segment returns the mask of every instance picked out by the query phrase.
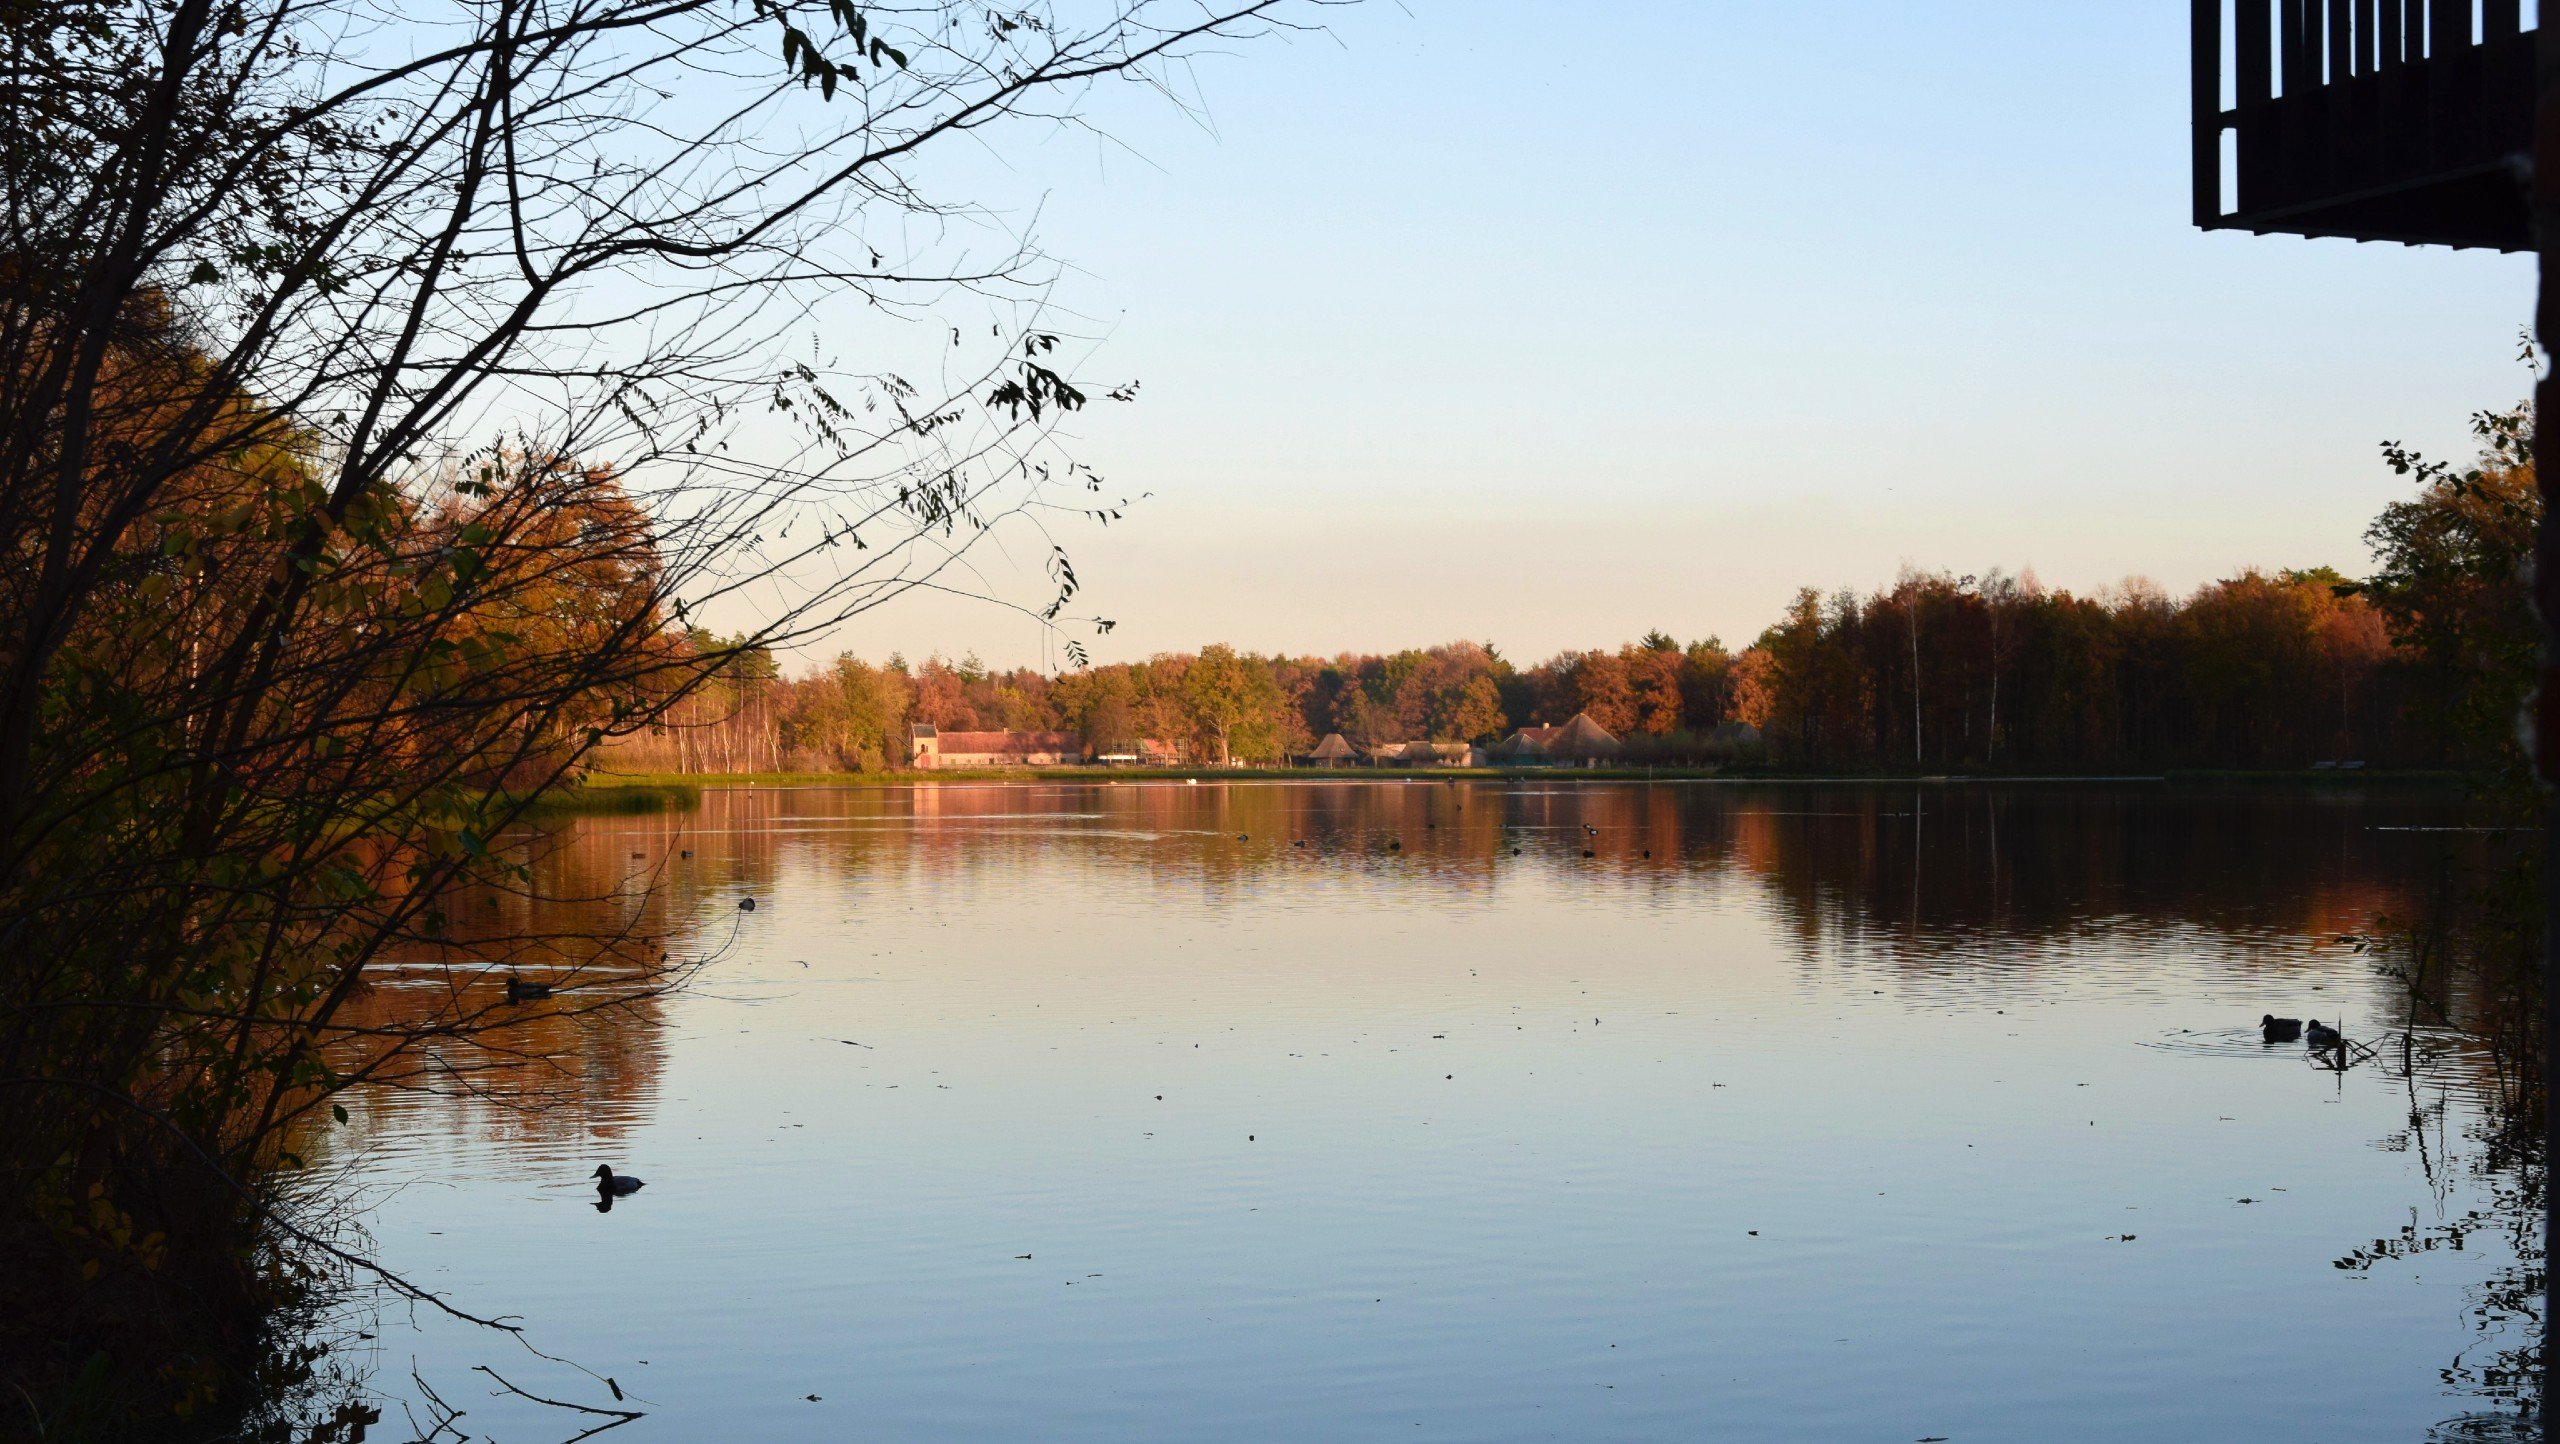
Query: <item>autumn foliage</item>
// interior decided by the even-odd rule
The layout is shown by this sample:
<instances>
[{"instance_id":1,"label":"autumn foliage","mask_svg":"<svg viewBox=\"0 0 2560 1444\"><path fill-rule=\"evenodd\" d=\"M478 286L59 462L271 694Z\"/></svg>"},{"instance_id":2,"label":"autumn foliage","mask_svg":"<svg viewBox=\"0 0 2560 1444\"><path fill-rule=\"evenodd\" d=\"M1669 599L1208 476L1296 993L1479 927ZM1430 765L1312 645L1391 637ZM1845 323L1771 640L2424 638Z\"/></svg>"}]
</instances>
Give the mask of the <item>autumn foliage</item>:
<instances>
[{"instance_id":1,"label":"autumn foliage","mask_svg":"<svg viewBox=\"0 0 2560 1444\"><path fill-rule=\"evenodd\" d=\"M730 658L717 677L652 730L609 747L604 765L625 770L878 770L898 764L909 727L1076 732L1097 754L1154 738L1194 763L1273 763L1302 755L1329 732L1363 746L1400 741L1494 742L1515 729L1586 713L1620 739L1628 762L1746 764L1828 771L2100 772L2173 768L2286 770L2326 761L2475 770L2517 767L2516 718L2531 680L2538 631L2528 602L2526 566L2539 513L2527 408L2476 415L2477 460L2461 469L2386 442L2383 462L2416 485L2367 529L2374 570L2359 580L2331 567L2242 571L2177 598L2139 577L2090 594L2043 586L2033 575L1908 572L1875 592L1800 590L1782 616L1738 650L1713 637L1684 644L1665 632L1519 666L1490 643L1458 642L1382 655L1260 656L1221 646L1060 673L893 655L879 664L846 654L798 678L783 678L769 653L701 632L688 645Z\"/></svg>"},{"instance_id":2,"label":"autumn foliage","mask_svg":"<svg viewBox=\"0 0 2560 1444\"><path fill-rule=\"evenodd\" d=\"M1587 714L1622 740L1631 762L1764 765L1803 770L2041 772L2297 768L2326 760L2429 767L2489 768L2506 760L2535 636L2517 564L2531 535L2530 458L2495 457L2461 477L2429 466L2417 496L2389 507L2371 531L2379 569L2362 581L2330 568L2241 572L2177 598L2138 578L2093 594L2045 587L2031 575L1910 573L1868 594L1806 590L1747 647L1653 633L1613 648L1570 650L1521 666L1487 643L1459 642L1383 655L1262 656L1218 646L1056 674L942 659L869 661L847 654L794 679L750 649L652 733L609 748L604 765L629 771L878 770L898 765L908 728L1075 731L1097 753L1155 738L1194 762L1279 763L1336 731L1357 745L1413 740L1492 742L1521 727Z\"/></svg>"}]
</instances>

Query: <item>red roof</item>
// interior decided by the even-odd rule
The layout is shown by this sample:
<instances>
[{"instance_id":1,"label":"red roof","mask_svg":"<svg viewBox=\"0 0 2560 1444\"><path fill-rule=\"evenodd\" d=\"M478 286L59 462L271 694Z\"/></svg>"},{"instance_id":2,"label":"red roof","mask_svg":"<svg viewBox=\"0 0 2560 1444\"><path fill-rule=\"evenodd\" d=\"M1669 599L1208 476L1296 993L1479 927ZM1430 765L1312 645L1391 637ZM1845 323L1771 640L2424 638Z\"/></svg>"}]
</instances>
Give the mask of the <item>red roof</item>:
<instances>
[{"instance_id":1,"label":"red roof","mask_svg":"<svg viewBox=\"0 0 2560 1444\"><path fill-rule=\"evenodd\" d=\"M938 751L943 754L990 754L1081 753L1083 749L1080 734L1061 731L1027 732L990 731L941 731L938 736Z\"/></svg>"}]
</instances>

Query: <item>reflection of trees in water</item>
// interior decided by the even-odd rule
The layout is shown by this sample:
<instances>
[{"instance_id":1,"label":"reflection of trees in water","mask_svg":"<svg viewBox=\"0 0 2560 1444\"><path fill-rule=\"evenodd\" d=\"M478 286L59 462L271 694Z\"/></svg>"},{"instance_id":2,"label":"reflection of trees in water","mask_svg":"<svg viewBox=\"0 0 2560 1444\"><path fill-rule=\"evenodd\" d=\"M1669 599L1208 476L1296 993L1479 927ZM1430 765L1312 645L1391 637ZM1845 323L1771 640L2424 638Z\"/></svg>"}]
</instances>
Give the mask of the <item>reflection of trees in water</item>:
<instances>
[{"instance_id":1,"label":"reflection of trees in water","mask_svg":"<svg viewBox=\"0 0 2560 1444\"><path fill-rule=\"evenodd\" d=\"M403 1082L425 1094L457 1093L493 1106L482 1127L550 1134L567 1122L541 1110L575 1100L579 1127L614 1128L644 1104L658 1069L663 964L712 956L734 934L737 896L770 892L795 868L922 896L1068 865L1089 868L1100 886L1193 886L1216 898L1287 878L1427 878L1438 889L1485 895L1524 870L1639 893L1740 882L1761 896L1808 954L1856 951L1914 969L1972 968L1994 947L2024 960L2122 929L2270 943L2251 955L2271 967L2307 964L2301 940L2359 931L2417 910L2431 835L2374 831L2377 819L2440 819L2453 808L2437 797L2393 802L2216 790L2064 788L1587 785L1542 781L1519 785L1441 782L1222 786L1095 782L710 791L694 813L578 819L515 839L521 884L456 894L442 940L407 953L356 1006L365 1026L411 1026L464 1014L506 1018L498 1035L437 1049ZM555 985L555 997L507 1011L504 990L509 973Z\"/></svg>"},{"instance_id":2,"label":"reflection of trees in water","mask_svg":"<svg viewBox=\"0 0 2560 1444\"><path fill-rule=\"evenodd\" d=\"M2432 1254L2473 1253L2490 1260L2484 1278L2470 1288L2472 1339L2439 1369L2447 1392L2498 1408L2500 1415L2465 1415L2437 1438L2513 1438L2492 1425L2538 1416L2542 1392L2541 1357L2544 1170L2536 1153L2538 1130L2518 1124L2524 1119L2495 1077L2497 1066L2474 1041L2450 1033L2431 1036L2423 1044L2405 1032L2396 1045L2386 1045L2380 1056L2407 1084L2409 1109L2404 1126L2376 1141L2377 1148L2413 1154L2431 1190L2432 1215L2411 1208L2406 1224L2343 1253L2333 1264L2341 1271L2375 1272ZM2475 1180L2483 1192L2457 1211L2458 1181Z\"/></svg>"},{"instance_id":3,"label":"reflection of trees in water","mask_svg":"<svg viewBox=\"0 0 2560 1444\"><path fill-rule=\"evenodd\" d=\"M2061 945L2136 923L2153 934L2179 926L2219 936L2290 941L2362 930L2410 901L2410 834L2374 832L2379 815L2442 815L2442 801L2339 806L2334 799L2211 790L1947 787L1912 789L1802 789L1761 796L1732 814L1735 850L1805 945L1853 946L1913 961L1987 944ZM2290 948L2266 955L2269 964L2302 956Z\"/></svg>"},{"instance_id":4,"label":"reflection of trees in water","mask_svg":"<svg viewBox=\"0 0 2560 1444\"><path fill-rule=\"evenodd\" d=\"M435 1048L388 1110L492 1139L552 1142L615 1134L650 1108L664 1057L660 963L714 957L735 932L737 897L785 891L796 873L916 899L1083 869L1096 886L1195 888L1213 900L1296 879L1424 879L1439 892L1481 897L1524 875L1590 882L1629 898L1733 884L1760 898L1809 959L1855 952L1912 972L1960 973L1994 959L2031 964L2102 939L2195 937L2198 953L2272 969L2334 966L2338 938L2425 913L2449 855L2478 845L2466 834L2376 830L2453 821L2460 805L2446 796L2340 796L2231 789L1575 784L1560 779L1522 784L1440 783L1198 785L1094 782L709 791L694 813L580 819L515 839L521 884L455 895L443 941L405 955L352 1010L355 1022L390 1028L503 1008L507 973L555 983L554 998L523 1006L500 1033ZM2428 1032L2433 1054L2410 1058L2411 1127L2383 1145L2412 1149L2446 1201L2457 1173L2481 1181L2487 1198L2477 1214L2420 1221L2339 1261L2350 1268L2494 1239L2502 1256L2479 1293L2481 1344L2447 1367L2447 1384L2473 1396L2519 1405L2532 1375L2506 1341L2532 1311L2539 1181L2499 1139L2500 1063L2453 1029ZM2436 967L2418 979L2425 1005L2448 1020L2479 1016L2491 1001L2456 971Z\"/></svg>"},{"instance_id":5,"label":"reflection of trees in water","mask_svg":"<svg viewBox=\"0 0 2560 1444\"><path fill-rule=\"evenodd\" d=\"M2364 931L2379 917L2408 916L2437 835L2375 831L2379 821L2442 822L2457 806L2439 794L2392 800L2227 789L1575 784L1562 779L1509 785L1468 782L1201 785L1092 782L712 791L690 817L586 822L641 847L693 846L699 858L670 878L678 890L712 881L765 889L795 860L850 877L923 882L1012 874L1034 857L1053 865L1068 840L1080 859L1163 883L1238 890L1319 861L1401 869L1447 884L1492 886L1518 865L1600 878L1614 888L1692 887L1702 880L1753 883L1807 947L1855 945L1909 958L1983 941L2066 942L2130 923L2246 938L2295 939Z\"/></svg>"},{"instance_id":6,"label":"reflection of trees in water","mask_svg":"<svg viewBox=\"0 0 2560 1444\"><path fill-rule=\"evenodd\" d=\"M2169 927L2243 943L2252 969L2324 968L2381 940L2381 974L2402 984L2408 1009L2362 1058L2401 1080L2407 1095L2406 1124L2376 1144L2412 1155L2430 1194L2394 1231L2344 1253L2335 1267L2365 1272L2432 1253L2473 1253L2481 1258L2469 1314L2474 1339L2440 1368L2447 1391L2503 1412L2465 1417L2441 1437L2513 1438L2493 1431L2539 1413L2542 1316L2542 1164L2534 1049L2533 956L2468 888L2500 873L2491 836L2397 829L2450 824L2465 810L2449 799L2350 799L2218 792L1947 790L1798 792L1799 807L1734 812L1736 854L1765 884L1806 949L1889 957L1904 969L1963 972L1990 957L2031 962L2132 923L2156 937Z\"/></svg>"},{"instance_id":7,"label":"reflection of trees in water","mask_svg":"<svg viewBox=\"0 0 2560 1444\"><path fill-rule=\"evenodd\" d=\"M2403 1029L2379 1047L2372 1061L2403 1081L2408 1107L2405 1126L2377 1142L2384 1149L2414 1153L2434 1192L2432 1218L2412 1209L2407 1222L2336 1259L2339 1270L2378 1272L2432 1253L2481 1253L2493 1261L2470 1291L2472 1339L2440 1369L2447 1391L2493 1408L2446 1422L2431 1439L2504 1440L2542 1436L2546 1158L2544 1153L2538 833L2527 830L2498 837L2472 858L2445 860L2424 903L2355 947L2375 949L2381 974L2401 986ZM2454 1209L2456 1180L2476 1183L2486 1194L2478 1207Z\"/></svg>"},{"instance_id":8,"label":"reflection of trees in water","mask_svg":"<svg viewBox=\"0 0 2560 1444\"><path fill-rule=\"evenodd\" d=\"M581 820L521 832L506 842L515 880L457 889L441 901L444 926L378 965L341 1017L356 1032L334 1045L332 1063L344 1072L375 1065L385 1087L374 1106L385 1122L427 1115L442 1129L511 1142L618 1136L648 1111L663 1062L663 998L730 936L729 919L699 923L706 894L721 887L685 860L690 820L679 815ZM376 1066L373 1036L419 1038L419 1045ZM510 982L547 988L548 996L509 998Z\"/></svg>"}]
</instances>

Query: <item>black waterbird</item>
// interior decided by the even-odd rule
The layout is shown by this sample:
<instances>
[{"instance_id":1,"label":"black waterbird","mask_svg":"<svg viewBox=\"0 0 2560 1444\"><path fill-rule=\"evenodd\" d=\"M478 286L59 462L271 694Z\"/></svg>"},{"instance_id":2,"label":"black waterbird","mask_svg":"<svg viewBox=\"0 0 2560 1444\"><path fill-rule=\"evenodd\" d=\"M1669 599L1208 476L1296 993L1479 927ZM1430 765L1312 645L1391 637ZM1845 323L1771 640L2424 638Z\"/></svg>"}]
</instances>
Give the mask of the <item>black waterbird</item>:
<instances>
[{"instance_id":1,"label":"black waterbird","mask_svg":"<svg viewBox=\"0 0 2560 1444\"><path fill-rule=\"evenodd\" d=\"M601 1164L592 1176L596 1181L599 1194L608 1198L630 1196L645 1186L643 1180L632 1176L614 1174L609 1165Z\"/></svg>"},{"instance_id":2,"label":"black waterbird","mask_svg":"<svg viewBox=\"0 0 2560 1444\"><path fill-rule=\"evenodd\" d=\"M2261 1028L2263 1041L2270 1044L2299 1041L2302 1033L2302 1020L2276 1017L2269 1014L2262 1016Z\"/></svg>"},{"instance_id":3,"label":"black waterbird","mask_svg":"<svg viewBox=\"0 0 2560 1444\"><path fill-rule=\"evenodd\" d=\"M2311 1019L2304 1030L2304 1039L2312 1048L2319 1049L2333 1048L2343 1042L2343 1035L2339 1030L2323 1025L2318 1019Z\"/></svg>"},{"instance_id":4,"label":"black waterbird","mask_svg":"<svg viewBox=\"0 0 2560 1444\"><path fill-rule=\"evenodd\" d=\"M512 975L507 978L505 985L505 998L509 1004L518 1004L531 1000L546 999L554 995L550 984L526 981Z\"/></svg>"}]
</instances>

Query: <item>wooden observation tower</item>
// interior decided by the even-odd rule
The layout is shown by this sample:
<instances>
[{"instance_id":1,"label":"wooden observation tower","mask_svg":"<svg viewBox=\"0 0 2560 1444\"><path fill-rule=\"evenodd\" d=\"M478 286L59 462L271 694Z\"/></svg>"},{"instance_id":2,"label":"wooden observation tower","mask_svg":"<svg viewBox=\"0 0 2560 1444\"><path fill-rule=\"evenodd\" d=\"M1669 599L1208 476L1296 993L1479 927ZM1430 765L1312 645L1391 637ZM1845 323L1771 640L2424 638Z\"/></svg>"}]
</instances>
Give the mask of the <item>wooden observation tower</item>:
<instances>
[{"instance_id":1,"label":"wooden observation tower","mask_svg":"<svg viewBox=\"0 0 2560 1444\"><path fill-rule=\"evenodd\" d=\"M2192 0L2193 207L2196 226L2271 234L2539 253L2541 281L2534 332L2547 359L2560 333L2560 42L2544 46L2539 27L2525 28L2521 0ZM2536 769L2547 789L2560 783L2560 533L2554 530L2553 467L2537 468L2544 515L2537 540L2534 591L2545 643L2529 732ZM2560 808L2546 809L2543 1079L2560 1073ZM2545 1265L2543 1438L2551 1439L2549 1360L2560 1351L2560 1271ZM2550 1164L2560 1160L2560 1108L2545 1106L2545 1259L2560 1240L2560 1191L2548 1183ZM2560 457L2560 435L2542 425L2560 418L2560 388L2546 366L2535 393L2537 456Z\"/></svg>"},{"instance_id":2,"label":"wooden observation tower","mask_svg":"<svg viewBox=\"0 0 2560 1444\"><path fill-rule=\"evenodd\" d=\"M2521 0L2193 0L2194 221L2201 228L2520 251L2533 247L2529 196L2536 88L2536 31L2522 28Z\"/></svg>"}]
</instances>

